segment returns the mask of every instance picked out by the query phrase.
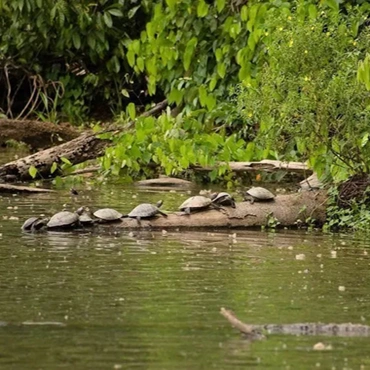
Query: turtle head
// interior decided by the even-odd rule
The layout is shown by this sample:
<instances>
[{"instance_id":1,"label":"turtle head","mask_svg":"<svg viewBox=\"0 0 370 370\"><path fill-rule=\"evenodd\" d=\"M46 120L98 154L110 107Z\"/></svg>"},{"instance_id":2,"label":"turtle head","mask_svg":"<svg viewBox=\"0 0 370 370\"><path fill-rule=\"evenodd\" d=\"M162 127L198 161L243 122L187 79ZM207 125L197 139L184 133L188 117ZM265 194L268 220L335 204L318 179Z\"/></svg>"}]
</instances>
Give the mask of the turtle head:
<instances>
[{"instance_id":1,"label":"turtle head","mask_svg":"<svg viewBox=\"0 0 370 370\"><path fill-rule=\"evenodd\" d=\"M217 192L212 193L210 195L210 199L213 200L217 197L219 193Z\"/></svg>"},{"instance_id":2,"label":"turtle head","mask_svg":"<svg viewBox=\"0 0 370 370\"><path fill-rule=\"evenodd\" d=\"M163 202L163 200L159 200L156 204L157 208L160 208L162 206Z\"/></svg>"},{"instance_id":3,"label":"turtle head","mask_svg":"<svg viewBox=\"0 0 370 370\"><path fill-rule=\"evenodd\" d=\"M78 215L82 215L84 213L88 211L88 208L83 206L81 207L76 210L76 212Z\"/></svg>"}]
</instances>

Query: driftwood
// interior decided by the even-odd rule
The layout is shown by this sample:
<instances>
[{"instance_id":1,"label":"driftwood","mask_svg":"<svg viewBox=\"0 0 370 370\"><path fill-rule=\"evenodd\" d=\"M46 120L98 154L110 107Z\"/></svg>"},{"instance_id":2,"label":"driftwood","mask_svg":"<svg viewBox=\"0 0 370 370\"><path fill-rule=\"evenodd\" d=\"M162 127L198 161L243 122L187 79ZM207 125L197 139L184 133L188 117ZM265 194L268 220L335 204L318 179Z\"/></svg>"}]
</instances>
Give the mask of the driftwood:
<instances>
[{"instance_id":1,"label":"driftwood","mask_svg":"<svg viewBox=\"0 0 370 370\"><path fill-rule=\"evenodd\" d=\"M0 193L51 193L55 192L54 190L42 188L30 187L26 186L22 186L7 184L0 184Z\"/></svg>"},{"instance_id":2,"label":"driftwood","mask_svg":"<svg viewBox=\"0 0 370 370\"><path fill-rule=\"evenodd\" d=\"M55 124L49 122L45 122L29 120L18 120L0 119L0 146L4 145L7 141L12 140L25 143L33 149L47 148L74 139L80 135L78 131L67 123Z\"/></svg>"},{"instance_id":3,"label":"driftwood","mask_svg":"<svg viewBox=\"0 0 370 370\"><path fill-rule=\"evenodd\" d=\"M160 230L165 229L200 229L204 228L208 229L227 228L248 228L265 226L271 226L290 227L304 223L307 219L314 220L319 224L324 224L326 215L326 193L323 191L310 191L287 195L278 195L273 202L263 202L251 204L248 202L240 202L236 203L236 208L226 207L220 210L214 209L209 209L204 211L186 215L181 212L169 213L167 217L159 216L148 220L142 219L139 223L136 219L124 218L115 224L114 228L135 229L147 229L147 228Z\"/></svg>"},{"instance_id":4,"label":"driftwood","mask_svg":"<svg viewBox=\"0 0 370 370\"><path fill-rule=\"evenodd\" d=\"M135 185L145 187L191 187L195 184L190 181L186 180L164 176L160 176L159 178L153 179L142 180L135 183Z\"/></svg>"},{"instance_id":5,"label":"driftwood","mask_svg":"<svg viewBox=\"0 0 370 370\"><path fill-rule=\"evenodd\" d=\"M370 337L370 326L359 324L345 323L339 324L331 323L327 324L321 323L308 323L286 324L278 324L256 325L245 324L236 317L233 312L224 308L221 308L220 313L228 320L230 324L244 334L250 339L261 339L265 337L265 334L280 334L303 335L309 335L316 336L320 335L329 336L352 337Z\"/></svg>"},{"instance_id":6,"label":"driftwood","mask_svg":"<svg viewBox=\"0 0 370 370\"><path fill-rule=\"evenodd\" d=\"M102 155L105 148L110 142L109 140L104 140L99 138L94 134L84 134L73 140L55 147L50 148L21 159L8 163L0 167L0 178L5 181L28 180L32 180L29 170L31 166L35 167L37 170L36 178L47 178L52 177L60 172L56 171L51 175L51 168L54 163L60 164L63 163L62 158L66 159L73 164L78 164Z\"/></svg>"}]
</instances>

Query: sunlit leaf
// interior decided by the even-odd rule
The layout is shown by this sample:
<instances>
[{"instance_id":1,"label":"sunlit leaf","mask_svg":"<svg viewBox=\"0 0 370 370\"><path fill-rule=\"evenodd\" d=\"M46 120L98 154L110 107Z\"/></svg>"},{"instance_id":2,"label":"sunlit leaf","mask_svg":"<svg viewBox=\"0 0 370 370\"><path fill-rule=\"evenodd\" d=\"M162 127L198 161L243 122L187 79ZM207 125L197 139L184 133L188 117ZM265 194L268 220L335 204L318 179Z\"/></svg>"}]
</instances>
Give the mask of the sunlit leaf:
<instances>
[{"instance_id":1,"label":"sunlit leaf","mask_svg":"<svg viewBox=\"0 0 370 370\"><path fill-rule=\"evenodd\" d=\"M28 171L31 177L34 178L37 176L38 171L36 167L32 165L30 166Z\"/></svg>"},{"instance_id":2,"label":"sunlit leaf","mask_svg":"<svg viewBox=\"0 0 370 370\"><path fill-rule=\"evenodd\" d=\"M208 7L209 7L207 3L203 0L199 0L197 8L197 13L198 17L205 17L208 13Z\"/></svg>"},{"instance_id":3,"label":"sunlit leaf","mask_svg":"<svg viewBox=\"0 0 370 370\"><path fill-rule=\"evenodd\" d=\"M52 175L58 168L58 164L55 162L54 161L51 167L50 172Z\"/></svg>"},{"instance_id":4,"label":"sunlit leaf","mask_svg":"<svg viewBox=\"0 0 370 370\"><path fill-rule=\"evenodd\" d=\"M60 157L60 160L64 163L68 165L71 165L72 167L72 164L68 158L64 157Z\"/></svg>"},{"instance_id":5,"label":"sunlit leaf","mask_svg":"<svg viewBox=\"0 0 370 370\"><path fill-rule=\"evenodd\" d=\"M135 104L131 102L131 103L128 104L127 109L128 114L132 121L133 120L136 118L136 111Z\"/></svg>"}]
</instances>

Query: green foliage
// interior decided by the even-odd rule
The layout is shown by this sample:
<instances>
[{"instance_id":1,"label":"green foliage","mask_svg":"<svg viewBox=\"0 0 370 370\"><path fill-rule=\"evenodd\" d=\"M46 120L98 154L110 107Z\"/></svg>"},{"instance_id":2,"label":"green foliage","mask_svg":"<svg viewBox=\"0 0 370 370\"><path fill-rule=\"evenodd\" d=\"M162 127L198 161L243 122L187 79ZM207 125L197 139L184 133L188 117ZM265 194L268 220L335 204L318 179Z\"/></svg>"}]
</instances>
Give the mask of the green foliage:
<instances>
[{"instance_id":1,"label":"green foliage","mask_svg":"<svg viewBox=\"0 0 370 370\"><path fill-rule=\"evenodd\" d=\"M148 175L152 164L163 169L167 175L175 175L197 165L206 166L215 166L216 162L243 161L250 160L253 152L245 150L246 143L235 134L225 136L224 132L214 132L212 124L209 129L197 120L197 117L179 115L175 118L171 116L171 112L169 111L157 118L149 117L140 117L136 119L134 129L112 137L116 144L107 150L102 162L103 169L114 175L125 176L129 178L140 176L144 174ZM210 173L210 178L213 182L219 176L227 178L228 165L218 165L216 170Z\"/></svg>"},{"instance_id":2,"label":"green foliage","mask_svg":"<svg viewBox=\"0 0 370 370\"><path fill-rule=\"evenodd\" d=\"M276 10L270 12L265 24L266 32L263 41L269 62L264 65L256 79L245 82L238 92L238 108L245 121L246 128L258 127L257 143L262 146L276 150L282 158L308 160L310 165L319 175L328 174L338 180L345 179L351 174L370 171L370 145L368 141L370 112L369 108L370 96L364 85L357 82L356 77L358 63L370 46L369 31L365 27L359 35L359 29L367 17L369 6L349 8L347 16L338 12L333 2L326 2L333 10L317 8L312 4L302 4L293 12L280 12Z\"/></svg>"},{"instance_id":3,"label":"green foliage","mask_svg":"<svg viewBox=\"0 0 370 370\"><path fill-rule=\"evenodd\" d=\"M64 115L71 119L81 119L88 113L101 108L101 102L105 103L108 109L121 109L126 98L121 89L132 90L131 69L126 62L126 44L132 39L138 36L144 27L152 1L144 0L138 6L136 1L111 0L113 1L99 0L94 3L88 1L68 2L61 0L16 0L11 2L0 2L0 62L3 70L0 77L6 87L0 95L0 106L11 116L22 113L23 117L27 112L21 111L24 105L32 111L39 111L43 114L49 115L47 108L51 102L46 102L39 92L49 96L54 82L63 85L63 95L58 98L57 104L58 112L62 111ZM142 81L138 78L135 82L140 86Z\"/></svg>"},{"instance_id":4,"label":"green foliage","mask_svg":"<svg viewBox=\"0 0 370 370\"><path fill-rule=\"evenodd\" d=\"M349 206L345 208L338 206L338 191L337 187L332 187L328 192L329 196L327 210L327 222L324 227L328 230L350 229L357 231L368 231L370 223L370 195L369 188L361 199L353 200Z\"/></svg>"},{"instance_id":5,"label":"green foliage","mask_svg":"<svg viewBox=\"0 0 370 370\"><path fill-rule=\"evenodd\" d=\"M28 171L31 177L34 179L36 178L38 172L37 168L32 165L31 165Z\"/></svg>"}]
</instances>

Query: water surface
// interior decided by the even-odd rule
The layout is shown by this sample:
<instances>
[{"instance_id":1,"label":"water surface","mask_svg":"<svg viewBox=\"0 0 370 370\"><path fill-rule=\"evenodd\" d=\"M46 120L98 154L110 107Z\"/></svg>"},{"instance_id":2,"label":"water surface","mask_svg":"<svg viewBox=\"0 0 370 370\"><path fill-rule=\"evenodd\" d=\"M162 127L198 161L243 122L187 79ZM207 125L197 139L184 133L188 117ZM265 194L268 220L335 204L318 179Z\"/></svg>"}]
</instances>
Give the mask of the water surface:
<instances>
[{"instance_id":1,"label":"water surface","mask_svg":"<svg viewBox=\"0 0 370 370\"><path fill-rule=\"evenodd\" d=\"M212 369L243 369L247 367L266 369L365 369L370 368L369 338L270 336L267 340L250 343L241 337L219 313L220 307L231 308L243 321L255 324L308 322L369 323L370 295L369 241L349 235L334 235L317 232L293 231L265 232L257 231L167 232L151 232L63 233L22 234L19 229L23 221L32 215L49 215L63 208L73 209L83 204L95 208L109 206L125 213L142 201L155 202L163 197L165 210L174 210L188 195L186 191L159 192L120 185L93 185L87 180L77 185L81 191L79 197L71 197L67 188L56 193L27 196L4 195L0 199L0 320L13 323L0 329L0 369L7 369ZM313 346L320 341L333 347L327 351L314 351ZM18 325L26 320L47 325ZM53 325L61 322L64 326Z\"/></svg>"}]
</instances>

